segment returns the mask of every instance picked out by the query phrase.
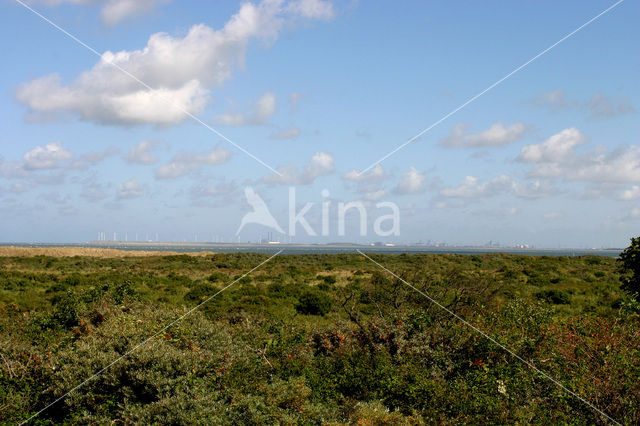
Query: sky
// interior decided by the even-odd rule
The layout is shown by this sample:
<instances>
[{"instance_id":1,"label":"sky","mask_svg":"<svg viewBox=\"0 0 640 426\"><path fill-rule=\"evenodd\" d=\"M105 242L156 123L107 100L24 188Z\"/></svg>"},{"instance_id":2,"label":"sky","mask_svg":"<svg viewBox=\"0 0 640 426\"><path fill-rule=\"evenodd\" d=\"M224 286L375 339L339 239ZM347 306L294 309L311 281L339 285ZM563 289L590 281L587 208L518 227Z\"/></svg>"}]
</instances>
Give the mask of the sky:
<instances>
[{"instance_id":1,"label":"sky","mask_svg":"<svg viewBox=\"0 0 640 426\"><path fill-rule=\"evenodd\" d=\"M0 86L0 242L84 242L99 238L180 241L254 241L270 232L285 242L366 242L531 245L538 247L625 247L640 229L640 107L639 2L625 0L495 86L497 82L611 6L613 1L538 1L510 2L442 1L266 0L213 2L157 0L0 0ZM252 211L245 188L254 190L283 229L291 235L290 192L295 191L295 214L311 203L303 217L317 235L311 235L297 222L295 238L253 222L236 234L243 216ZM385 236L376 234L373 220L389 213L388 202L398 207L398 232ZM358 203L366 210L365 235L361 235L358 209L347 211L344 236L339 233L339 203ZM391 152L426 129L430 130L387 157ZM323 219L329 231L321 235ZM322 202L328 206L324 220Z\"/></svg>"}]
</instances>

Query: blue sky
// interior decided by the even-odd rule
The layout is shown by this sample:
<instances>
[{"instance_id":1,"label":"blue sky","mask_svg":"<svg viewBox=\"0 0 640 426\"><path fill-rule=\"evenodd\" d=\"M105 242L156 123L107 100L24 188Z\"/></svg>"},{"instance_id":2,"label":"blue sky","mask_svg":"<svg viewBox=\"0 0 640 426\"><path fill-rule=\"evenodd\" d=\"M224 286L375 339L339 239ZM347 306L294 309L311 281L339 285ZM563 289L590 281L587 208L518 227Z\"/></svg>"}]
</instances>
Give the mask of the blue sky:
<instances>
[{"instance_id":1,"label":"blue sky","mask_svg":"<svg viewBox=\"0 0 640 426\"><path fill-rule=\"evenodd\" d=\"M445 241L452 244L525 243L547 247L623 247L640 228L640 57L637 53L639 3L627 0L365 174L357 174L389 152L614 3L601 1L477 2L294 1L210 2L155 0L32 0L27 4L104 55L100 58L13 0L1 0L0 48L4 56L0 95L0 241L88 241L101 232L131 239L159 235L161 240L235 240L240 219L249 209L242 189L249 185L261 195L280 224L287 225L289 187L296 187L298 203L315 202L306 219L319 228L322 190L329 190L331 230L329 237L310 237L298 232L296 241L374 241L377 236L360 237L356 215L350 215L345 237L335 235L337 203L362 200L371 220L382 212L375 203L391 200L401 208L401 235L386 238L391 242ZM191 113L282 174L277 175L183 113ZM254 240L270 230L251 224L240 235L241 241ZM114 67L114 62L153 88L149 90Z\"/></svg>"}]
</instances>

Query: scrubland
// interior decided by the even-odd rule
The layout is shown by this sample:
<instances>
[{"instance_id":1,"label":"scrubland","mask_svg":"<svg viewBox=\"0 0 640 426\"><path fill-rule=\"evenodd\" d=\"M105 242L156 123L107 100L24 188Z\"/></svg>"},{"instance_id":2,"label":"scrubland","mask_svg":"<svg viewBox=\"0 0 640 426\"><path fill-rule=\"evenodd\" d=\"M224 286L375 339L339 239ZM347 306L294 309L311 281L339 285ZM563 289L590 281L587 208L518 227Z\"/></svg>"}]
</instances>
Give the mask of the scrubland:
<instances>
[{"instance_id":1,"label":"scrubland","mask_svg":"<svg viewBox=\"0 0 640 426\"><path fill-rule=\"evenodd\" d=\"M242 279L31 420L31 424L231 424L431 424L478 423L600 424L608 419L359 254L278 256ZM15 255L0 257L0 423L22 422L268 258L259 254L148 255L134 257ZM640 423L640 306L619 290L616 259L597 257L539 257L499 254L469 255L371 255L374 259L622 424Z\"/></svg>"}]
</instances>

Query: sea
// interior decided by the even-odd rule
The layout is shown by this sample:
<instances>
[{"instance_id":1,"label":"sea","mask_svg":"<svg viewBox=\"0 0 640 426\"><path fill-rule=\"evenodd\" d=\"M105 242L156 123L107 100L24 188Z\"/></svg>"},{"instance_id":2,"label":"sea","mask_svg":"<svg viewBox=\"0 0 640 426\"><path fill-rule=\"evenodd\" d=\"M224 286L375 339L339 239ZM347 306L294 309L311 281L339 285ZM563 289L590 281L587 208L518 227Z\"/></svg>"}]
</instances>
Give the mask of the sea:
<instances>
[{"instance_id":1,"label":"sea","mask_svg":"<svg viewBox=\"0 0 640 426\"><path fill-rule=\"evenodd\" d=\"M3 246L38 247L70 247L152 251L193 252L208 251L222 253L237 253L246 252L271 254L282 250L282 255L321 254L344 254L355 253L359 250L365 253L386 254L419 253L448 254L458 254L469 255L489 253L502 253L537 256L581 256L590 255L595 256L618 257L622 250L618 248L604 249L564 248L521 248L499 247L428 246L422 245L395 245L391 246L379 245L335 244L315 244L241 243L153 242L96 241L84 243L0 243Z\"/></svg>"}]
</instances>

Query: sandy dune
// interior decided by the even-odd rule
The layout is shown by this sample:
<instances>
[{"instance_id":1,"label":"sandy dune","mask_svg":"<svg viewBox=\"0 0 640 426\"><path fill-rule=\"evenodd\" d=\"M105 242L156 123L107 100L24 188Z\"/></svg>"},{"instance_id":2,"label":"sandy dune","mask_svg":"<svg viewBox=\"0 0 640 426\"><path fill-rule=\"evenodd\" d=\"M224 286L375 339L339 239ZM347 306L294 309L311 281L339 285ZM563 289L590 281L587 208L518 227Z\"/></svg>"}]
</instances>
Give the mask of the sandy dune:
<instances>
[{"instance_id":1,"label":"sandy dune","mask_svg":"<svg viewBox=\"0 0 640 426\"><path fill-rule=\"evenodd\" d=\"M206 256L214 253L208 251L183 253L164 251L142 251L92 248L70 247L39 247L35 248L29 247L0 246L0 257L30 257L42 255L56 257L71 257L75 256L98 257L110 258L129 257L160 256L183 254L194 256Z\"/></svg>"}]
</instances>

